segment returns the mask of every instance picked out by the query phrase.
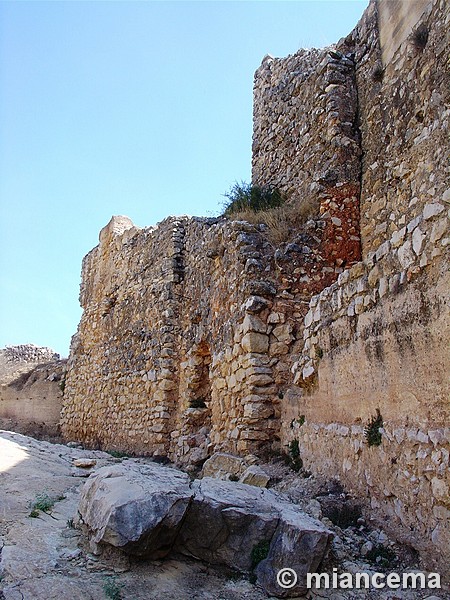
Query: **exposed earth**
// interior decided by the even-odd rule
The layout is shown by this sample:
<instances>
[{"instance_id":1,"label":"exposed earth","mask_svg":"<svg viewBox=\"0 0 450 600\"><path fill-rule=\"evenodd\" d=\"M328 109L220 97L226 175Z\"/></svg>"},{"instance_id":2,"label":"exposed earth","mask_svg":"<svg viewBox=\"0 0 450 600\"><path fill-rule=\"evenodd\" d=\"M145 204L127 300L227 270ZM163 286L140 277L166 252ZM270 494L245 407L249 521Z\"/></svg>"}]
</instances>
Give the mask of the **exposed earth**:
<instances>
[{"instance_id":1,"label":"exposed earth","mask_svg":"<svg viewBox=\"0 0 450 600\"><path fill-rule=\"evenodd\" d=\"M160 561L140 562L116 555L98 557L90 553L85 540L73 525L80 489L90 472L105 465L130 461L147 462L147 458L116 458L107 453L41 441L12 432L0 431L0 600L92 600L111 598L117 600L262 600L267 598L266 594L242 576L178 556ZM407 548L400 548L391 542L382 531L370 527L361 515L357 506L335 482L327 482L297 474L279 460L262 466L271 477L272 485L332 529L336 536L326 564L322 565L322 572L332 572L334 566L341 572L403 572L409 569L420 571L417 555ZM360 598L389 600L448 599L450 595L442 590L322 590L309 592L308 598L328 598L334 600ZM50 499L55 505L46 508L45 502ZM76 464L95 464L89 468L74 465Z\"/></svg>"}]
</instances>

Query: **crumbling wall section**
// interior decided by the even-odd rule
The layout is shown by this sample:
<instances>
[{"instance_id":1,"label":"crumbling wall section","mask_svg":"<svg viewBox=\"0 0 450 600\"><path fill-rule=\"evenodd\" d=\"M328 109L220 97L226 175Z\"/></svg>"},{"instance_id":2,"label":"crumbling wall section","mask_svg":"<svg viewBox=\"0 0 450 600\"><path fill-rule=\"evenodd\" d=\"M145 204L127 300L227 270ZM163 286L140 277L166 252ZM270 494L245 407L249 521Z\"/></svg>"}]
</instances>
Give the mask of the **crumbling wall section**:
<instances>
[{"instance_id":1,"label":"crumbling wall section","mask_svg":"<svg viewBox=\"0 0 450 600\"><path fill-rule=\"evenodd\" d=\"M59 354L48 348L44 348L29 344L9 347L0 350L0 428L11 430L39 437L47 437L54 438L59 436L59 424L63 393L66 361L59 359Z\"/></svg>"},{"instance_id":2,"label":"crumbling wall section","mask_svg":"<svg viewBox=\"0 0 450 600\"><path fill-rule=\"evenodd\" d=\"M395 535L426 553L430 565L450 544L444 525L448 515L448 391L445 372L448 367L448 309L445 298L446 270L448 263L448 118L447 32L449 21L448 3L441 0L417 1L407 16L398 11L388 20L393 3L373 0L353 32L332 48L321 51L301 51L286 59L265 58L255 77L255 97L253 181L278 186L295 204L307 200L317 204L325 222L329 215L325 202L341 190L329 205L345 212L337 218L354 226L361 240L363 262L347 263L345 256L334 264L336 279L315 290L305 285L303 298L297 293L304 274L285 248L276 255L282 286L293 304L313 294L302 325L292 319L297 340L283 360L294 380L284 373L281 409L281 447L297 437L306 468L332 476L338 476ZM379 407L384 420L381 448L367 446L363 429ZM333 231L322 238L335 242L341 236ZM346 203L360 212L345 216ZM351 240L352 230L345 231L344 239Z\"/></svg>"},{"instance_id":3,"label":"crumbling wall section","mask_svg":"<svg viewBox=\"0 0 450 600\"><path fill-rule=\"evenodd\" d=\"M352 194L359 196L360 157L360 142L357 124L357 92L355 82L355 68L354 55L347 46L345 54L333 48L302 50L286 58L278 59L266 56L255 74L254 87L254 121L253 134L252 177L254 183L277 187L284 192L292 203L315 202L318 207L321 196L327 193L331 196L333 187L352 186Z\"/></svg>"},{"instance_id":4,"label":"crumbling wall section","mask_svg":"<svg viewBox=\"0 0 450 600\"><path fill-rule=\"evenodd\" d=\"M168 455L181 463L201 463L215 448L245 453L270 444L280 428L274 408L276 395L272 373L273 361L268 355L270 345L267 321L272 298L276 293L276 283L268 280L268 245L258 227L242 222L228 222L223 219L168 218L156 227L140 230L124 217L114 217L100 235L100 243L84 260L80 299L84 310L78 332L72 344L62 417L62 430L67 438L83 440L87 444L139 453Z\"/></svg>"},{"instance_id":5,"label":"crumbling wall section","mask_svg":"<svg viewBox=\"0 0 450 600\"><path fill-rule=\"evenodd\" d=\"M403 33L390 60L379 42L389 36L379 9L385 0L372 1L356 29L332 48L299 52L285 60L266 57L255 75L255 106L253 152L253 182L276 186L286 193L291 210L308 202L313 216L278 246L272 242L265 226L219 219L169 218L153 228L137 229L128 219L115 217L101 233L99 245L84 259L81 298L84 313L71 350L61 426L67 438L142 454L167 455L180 464L199 464L214 451L223 450L239 454L284 448L296 437L306 468L340 478L393 534L427 553L430 565L447 548L449 434L445 374L449 319L444 295L448 246L448 107L448 86L443 33L448 27L448 5L442 0L431 0ZM378 408L383 418L380 446L369 448L364 431Z\"/></svg>"}]
</instances>

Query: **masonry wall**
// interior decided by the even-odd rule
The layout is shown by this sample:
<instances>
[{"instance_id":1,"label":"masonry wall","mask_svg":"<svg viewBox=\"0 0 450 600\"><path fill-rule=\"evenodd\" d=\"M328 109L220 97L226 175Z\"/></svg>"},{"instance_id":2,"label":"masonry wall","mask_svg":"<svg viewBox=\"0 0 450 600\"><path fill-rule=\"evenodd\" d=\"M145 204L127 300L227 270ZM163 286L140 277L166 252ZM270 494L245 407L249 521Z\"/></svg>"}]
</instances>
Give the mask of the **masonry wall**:
<instances>
[{"instance_id":1,"label":"masonry wall","mask_svg":"<svg viewBox=\"0 0 450 600\"><path fill-rule=\"evenodd\" d=\"M295 202L324 198L350 179L358 192L355 196L363 261L341 272L337 280L313 297L303 323L293 325L298 333L303 330L304 344L297 343L285 360L294 379L285 378L281 408L281 441L284 448L293 439L298 439L304 464L312 471L339 477L361 500L369 514L398 537L418 548L431 566L448 551L449 539L445 523L449 516L448 461L449 454L448 405L448 308L446 302L448 255L448 95L449 85L445 51L449 17L448 4L439 0L408 3L408 10L394 11L394 1L372 2L354 31L331 48L320 51L301 51L286 59L265 58L255 77L253 181L279 186ZM337 165L344 150L329 134L329 119L341 131L336 140L351 139L350 171L334 169L335 182L323 177L332 151ZM368 447L363 430L378 407L385 421L381 447ZM347 109L347 113L327 110L326 96L330 90ZM328 69L342 74L325 87Z\"/></svg>"},{"instance_id":2,"label":"masonry wall","mask_svg":"<svg viewBox=\"0 0 450 600\"><path fill-rule=\"evenodd\" d=\"M449 403L450 390L448 376L450 337L448 302L449 277L448 272L449 214L440 201L425 206L419 223L415 220L408 224L406 236L400 241L394 238L389 251L384 244L371 259L358 264L341 275L336 283L311 299L310 310L305 318L304 345L300 361L293 366L295 384L287 391L282 407L282 439L285 444L298 438L304 465L312 471L339 478L363 503L369 516L400 539L421 551L429 566L442 567L450 542L447 524L449 516L449 454L450 450ZM364 432L378 408L383 419L382 444L370 448ZM405 268L404 256L410 246L412 250Z\"/></svg>"},{"instance_id":3,"label":"masonry wall","mask_svg":"<svg viewBox=\"0 0 450 600\"><path fill-rule=\"evenodd\" d=\"M377 19L369 21L363 18L353 33L358 48L365 47L357 41L372 40L366 53L357 58L356 78L358 88L359 116L362 144L361 233L363 257L367 257L396 232L401 231L408 222L420 215L425 204L442 197L448 187L446 174L449 162L448 141L449 98L448 39L445 34L449 26L448 3L443 0L435 0L428 2L402 2L404 7L408 6L408 17L404 19L404 10L387 19L394 3L384 0L370 6ZM382 46L374 40L374 25L379 22ZM386 51L391 42L395 44L395 53Z\"/></svg>"},{"instance_id":4,"label":"masonry wall","mask_svg":"<svg viewBox=\"0 0 450 600\"><path fill-rule=\"evenodd\" d=\"M243 452L256 451L268 443L279 426L276 418L276 390L273 385L273 361L268 355L270 344L267 320L276 286L268 277L264 255L267 244L257 228L246 223L228 223L221 219L170 218L153 228L139 230L125 217L114 217L100 235L100 244L84 259L80 300L84 310L78 332L72 343L62 419L62 430L67 438L84 440L88 444L146 454L166 454L179 462L195 464L202 461L215 449Z\"/></svg>"},{"instance_id":5,"label":"masonry wall","mask_svg":"<svg viewBox=\"0 0 450 600\"><path fill-rule=\"evenodd\" d=\"M448 111L444 104L447 91L442 38L449 19L445 1L432 0L403 26L391 58L383 49L395 29L385 18L384 1L372 2L355 30L332 48L299 52L283 60L266 57L255 75L255 108L253 150L253 181L277 186L288 195L288 206L301 210L302 201L312 205L312 218L288 233L284 242L274 246L265 226L227 220L172 217L153 227L139 230L126 217L114 217L100 235L100 243L83 261L81 296L83 315L72 344L61 423L64 436L92 445L144 454L167 455L179 464L198 465L217 449L242 454L284 449L292 439L298 439L304 464L312 471L339 478L357 495L371 516L400 538L420 549L431 565L447 548L449 431L445 375L449 320L444 297L448 256L448 205L450 193L446 183ZM368 447L363 430L378 408L383 418L382 446ZM425 45L417 32L422 26L428 33Z\"/></svg>"},{"instance_id":6,"label":"masonry wall","mask_svg":"<svg viewBox=\"0 0 450 600\"><path fill-rule=\"evenodd\" d=\"M13 365L9 364L10 368L8 374L2 374L0 385L0 428L11 430L32 435L44 436L48 435L52 436L58 434L61 408L62 404L62 383L64 379L66 362L61 360L53 361L37 364L17 363Z\"/></svg>"},{"instance_id":7,"label":"masonry wall","mask_svg":"<svg viewBox=\"0 0 450 600\"><path fill-rule=\"evenodd\" d=\"M329 226L325 234L323 250L327 252L326 243L345 240L346 252L334 256L334 268L349 264L360 259L359 208L361 162L360 132L357 122L358 106L354 50L353 45L345 45L337 52L330 48L319 50L300 50L295 54L282 59L266 56L255 74L252 159L252 179L254 184L276 186L287 198L288 205L301 208L305 204L312 207L312 214L320 213Z\"/></svg>"}]
</instances>

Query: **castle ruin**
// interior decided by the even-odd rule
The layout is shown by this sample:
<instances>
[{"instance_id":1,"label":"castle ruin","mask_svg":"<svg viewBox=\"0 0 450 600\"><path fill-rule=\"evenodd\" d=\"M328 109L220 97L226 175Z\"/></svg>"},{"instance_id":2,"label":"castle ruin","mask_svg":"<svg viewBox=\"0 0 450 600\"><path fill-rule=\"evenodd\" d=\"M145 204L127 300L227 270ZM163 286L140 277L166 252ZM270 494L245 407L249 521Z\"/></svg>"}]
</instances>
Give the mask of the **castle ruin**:
<instances>
[{"instance_id":1,"label":"castle ruin","mask_svg":"<svg viewBox=\"0 0 450 600\"><path fill-rule=\"evenodd\" d=\"M64 437L93 446L148 455L165 455L180 465L197 465L218 450L244 455L284 450L290 441L297 440L304 465L313 472L339 478L395 536L421 551L431 566L439 563L449 545L449 502L448 350L450 338L447 301L449 228L448 147L448 3L443 0L415 0L408 11L393 10L398 3L387 0L372 1L354 31L331 48L304 50L281 60L266 55L254 78L253 182L275 185L288 195L290 207L310 203L313 215L276 246L264 226L225 218L171 217L153 227L139 229L127 217L114 217L100 233L100 243L83 260L80 301L84 311L69 357L61 422ZM378 411L382 418L381 445L367 444L367 425Z\"/></svg>"}]
</instances>

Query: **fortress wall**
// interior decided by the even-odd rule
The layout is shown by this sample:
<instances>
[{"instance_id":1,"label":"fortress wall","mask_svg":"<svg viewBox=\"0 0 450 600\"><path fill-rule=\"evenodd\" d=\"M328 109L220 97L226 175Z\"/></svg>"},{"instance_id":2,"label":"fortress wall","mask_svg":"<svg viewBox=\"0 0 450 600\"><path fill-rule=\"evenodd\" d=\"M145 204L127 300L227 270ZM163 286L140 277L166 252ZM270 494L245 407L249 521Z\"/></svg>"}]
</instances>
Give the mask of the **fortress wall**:
<instances>
[{"instance_id":1,"label":"fortress wall","mask_svg":"<svg viewBox=\"0 0 450 600\"><path fill-rule=\"evenodd\" d=\"M449 433L445 373L449 318L444 296L448 255L448 110L444 104L448 91L442 38L449 19L445 1L431 0L422 16L404 27L396 53L383 63L383 7L386 0L372 1L356 29L331 49L298 52L285 60L266 57L255 75L255 96L253 182L274 185L289 194L288 206L309 202L314 216L277 246L264 226L222 219L170 218L152 228L138 229L126 218L116 216L100 234L100 243L84 260L80 298L84 311L71 351L61 423L64 436L95 446L144 454L167 455L179 464L198 465L217 449L242 454L285 449L292 439L298 439L306 468L341 480L356 494L372 518L379 520L399 538L417 547L432 565L447 546ZM368 447L363 430L378 408L384 423L381 446ZM429 32L426 45L418 49L415 31L424 24Z\"/></svg>"},{"instance_id":2,"label":"fortress wall","mask_svg":"<svg viewBox=\"0 0 450 600\"><path fill-rule=\"evenodd\" d=\"M168 218L156 227L142 230L135 228L128 219L124 231L117 224L127 218L115 217L100 235L100 243L86 258L83 265L81 299L84 311L77 334L72 343L61 424L66 438L83 440L87 444L145 454L167 454L179 462L200 462L216 448L243 453L267 445L279 423L274 420L272 362L268 356L269 340L267 320L276 286L268 280L264 255L267 245L257 227L244 223L228 223L218 219Z\"/></svg>"},{"instance_id":3,"label":"fortress wall","mask_svg":"<svg viewBox=\"0 0 450 600\"><path fill-rule=\"evenodd\" d=\"M266 56L255 74L252 178L254 183L276 185L295 203L307 202L318 206L321 199L338 191L338 204L355 194L361 214L352 224L356 236L361 235L362 251L365 257L422 211L424 205L446 190L446 178L435 175L446 172L449 160L447 139L449 78L445 52L449 17L445 0L402 2L403 10L395 12L394 0L373 0L355 29L332 48L302 50L282 60ZM339 196L341 186L351 186L351 196ZM425 29L427 39L423 48L418 40Z\"/></svg>"},{"instance_id":4,"label":"fortress wall","mask_svg":"<svg viewBox=\"0 0 450 600\"><path fill-rule=\"evenodd\" d=\"M279 60L266 55L255 75L254 84L254 111L252 167L252 182L277 187L287 195L291 202L300 203L306 201L315 202L318 208L318 200L327 189L337 185L351 184L358 189L360 165L359 133L356 126L357 102L355 83L355 65L351 53L333 56L327 49L300 50L295 54Z\"/></svg>"},{"instance_id":5,"label":"fortress wall","mask_svg":"<svg viewBox=\"0 0 450 600\"><path fill-rule=\"evenodd\" d=\"M281 59L266 56L255 74L254 85L253 141L252 150L252 180L254 184L275 186L286 195L288 207L310 206L313 214L320 213L330 227L324 240L338 242L345 240L347 245L346 252L334 256L335 267L344 266L360 259L359 208L361 155L359 130L357 124L357 92L355 82L354 48L350 43L336 53L332 48L300 50L295 54Z\"/></svg>"},{"instance_id":6,"label":"fortress wall","mask_svg":"<svg viewBox=\"0 0 450 600\"><path fill-rule=\"evenodd\" d=\"M385 16L395 3L388 0L379 0L378 4L372 3L368 10L378 14L378 20L363 18L352 34L357 48L373 38L374 29L379 21L381 43L370 42L367 53L357 56L356 78L358 90L359 116L362 143L361 234L363 258L367 257L396 232L401 231L408 222L420 215L426 204L442 197L448 187L448 130L449 112L448 105L450 84L447 60L447 35L449 20L448 3L444 0L430 0L425 8L423 2L401 2L408 11L408 19L403 22L401 35L395 36L395 53L385 54L386 40L392 36L402 12L397 13L397 20L390 21ZM427 31L428 38L423 48L417 44L417 32L423 28Z\"/></svg>"},{"instance_id":7,"label":"fortress wall","mask_svg":"<svg viewBox=\"0 0 450 600\"><path fill-rule=\"evenodd\" d=\"M88 445L123 450L140 454L163 454L182 464L199 463L216 450L246 453L279 446L280 402L283 391L291 379L290 369L302 346L303 322L311 295L334 281L342 271L342 255L353 263L358 252L358 243L330 233L344 232L346 225L340 222L338 209L332 209L328 213L310 220L294 237L292 242L275 251L268 238L265 226L219 219L172 217L152 228L138 229L125 217L114 217L100 234L100 244L86 256L83 263L80 299L84 312L71 348L61 422L63 433L67 439L81 440Z\"/></svg>"},{"instance_id":8,"label":"fortress wall","mask_svg":"<svg viewBox=\"0 0 450 600\"><path fill-rule=\"evenodd\" d=\"M446 380L449 316L445 298L446 270L448 263L448 158L449 82L445 51L449 18L448 4L441 0L413 3L407 17L402 11L389 21L394 2L373 0L354 31L334 47L333 51L302 51L284 60L265 58L255 77L255 102L253 180L278 186L298 202L301 197L325 198L333 187L322 175L331 148L325 125L328 114L323 103L323 76L328 64L337 65L345 59L354 61L354 75L334 89L336 94L354 98L357 116L352 130L360 152L354 151L351 160L360 170L358 203L363 261L340 274L337 281L312 298L304 323L304 347L291 353L293 382L287 382L281 407L281 447L297 437L306 466L314 471L341 478L391 531L426 554L430 565L450 544L444 523L448 516L448 388ZM365 442L364 426L379 407L386 425L381 448L369 448ZM308 140L304 148L295 128L302 123ZM340 171L336 190L345 178Z\"/></svg>"},{"instance_id":9,"label":"fortress wall","mask_svg":"<svg viewBox=\"0 0 450 600\"><path fill-rule=\"evenodd\" d=\"M65 361L55 361L53 355L53 361L47 361L39 364L33 363L28 364L24 362L6 365L18 370L14 373L3 374L0 386L0 427L24 433L39 434L55 434L58 428L62 403L62 384L65 372Z\"/></svg>"},{"instance_id":10,"label":"fortress wall","mask_svg":"<svg viewBox=\"0 0 450 600\"><path fill-rule=\"evenodd\" d=\"M390 63L395 56L400 46L409 36L412 30L416 27L423 15L427 11L429 4L429 0L408 0L408 2L403 2L400 0L385 0L379 3L379 17L380 43L382 50L382 57L384 65Z\"/></svg>"},{"instance_id":11,"label":"fortress wall","mask_svg":"<svg viewBox=\"0 0 450 600\"><path fill-rule=\"evenodd\" d=\"M442 560L449 546L448 526L450 489L449 464L450 443L449 412L450 388L448 378L450 335L448 297L448 253L444 261L440 255L423 269L395 272L393 256L386 256L369 270L361 263L343 274L339 282L313 299L306 319L304 357L303 373L296 372L297 385L289 388L282 405L282 442L285 446L293 439L299 440L300 453L306 468L313 472L337 478L361 501L368 517L400 539L418 549L428 566L443 567ZM369 446L364 432L378 408L383 420L381 446ZM444 214L443 218L422 227L426 232L428 245L440 251L449 238L431 243L428 237L445 224L448 234L448 215Z\"/></svg>"}]
</instances>

